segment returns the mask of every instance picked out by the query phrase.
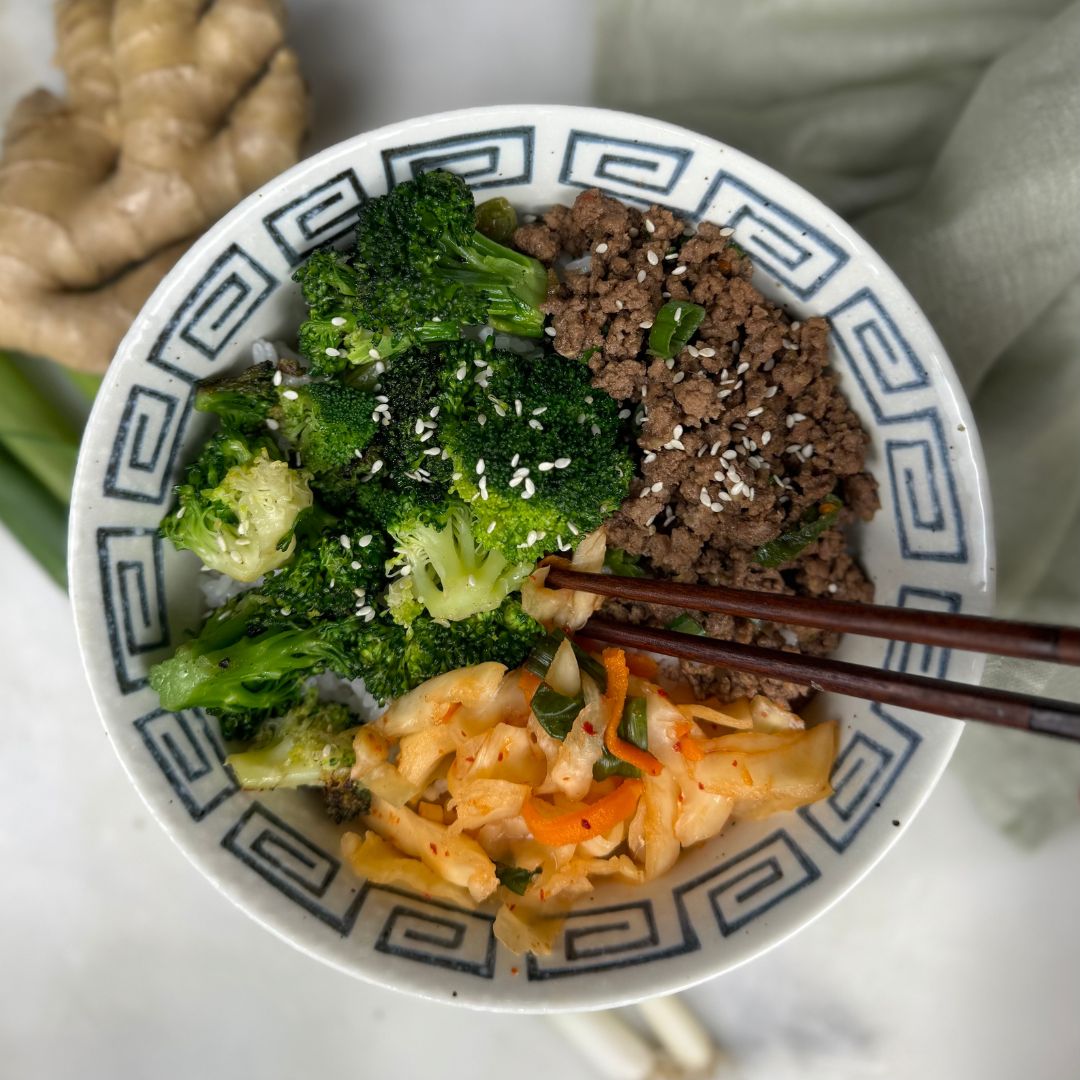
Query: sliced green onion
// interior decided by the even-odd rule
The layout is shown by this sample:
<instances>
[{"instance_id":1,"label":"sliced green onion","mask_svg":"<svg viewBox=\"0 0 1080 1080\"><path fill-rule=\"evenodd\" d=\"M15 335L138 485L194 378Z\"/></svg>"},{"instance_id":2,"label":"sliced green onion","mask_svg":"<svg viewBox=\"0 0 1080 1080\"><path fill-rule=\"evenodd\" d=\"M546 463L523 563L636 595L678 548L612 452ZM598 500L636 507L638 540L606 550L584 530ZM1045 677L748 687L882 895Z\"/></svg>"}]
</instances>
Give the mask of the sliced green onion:
<instances>
[{"instance_id":1,"label":"sliced green onion","mask_svg":"<svg viewBox=\"0 0 1080 1080\"><path fill-rule=\"evenodd\" d=\"M667 628L670 630L682 633L697 635L705 635L705 630L697 620L686 614L682 614L670 622Z\"/></svg>"},{"instance_id":2,"label":"sliced green onion","mask_svg":"<svg viewBox=\"0 0 1080 1080\"><path fill-rule=\"evenodd\" d=\"M538 722L550 736L560 741L564 740L569 733L575 720L585 705L583 693L570 697L559 693L543 681L533 695L531 705L532 711Z\"/></svg>"},{"instance_id":3,"label":"sliced green onion","mask_svg":"<svg viewBox=\"0 0 1080 1080\"><path fill-rule=\"evenodd\" d=\"M648 751L647 705L644 698L632 697L627 699L617 732L621 738L644 751ZM614 775L637 778L642 775L640 769L614 755L605 747L602 756L593 766L593 780L602 780Z\"/></svg>"},{"instance_id":4,"label":"sliced green onion","mask_svg":"<svg viewBox=\"0 0 1080 1080\"><path fill-rule=\"evenodd\" d=\"M12 456L0 446L0 521L40 564L61 588L67 587L66 564L66 537L67 521L66 508Z\"/></svg>"},{"instance_id":5,"label":"sliced green onion","mask_svg":"<svg viewBox=\"0 0 1080 1080\"><path fill-rule=\"evenodd\" d=\"M503 197L498 197L487 200L476 207L475 217L476 229L491 240L501 244L509 244L518 224L516 211L511 203Z\"/></svg>"},{"instance_id":6,"label":"sliced green onion","mask_svg":"<svg viewBox=\"0 0 1080 1080\"><path fill-rule=\"evenodd\" d=\"M566 636L562 631L555 630L536 644L524 664L525 668L542 679L546 676L549 667L559 646ZM576 644L572 643L580 670L592 678L602 693L606 691L607 685L606 672L602 664Z\"/></svg>"},{"instance_id":7,"label":"sliced green onion","mask_svg":"<svg viewBox=\"0 0 1080 1080\"><path fill-rule=\"evenodd\" d=\"M49 398L8 354L0 353L0 444L65 507L69 503L80 438L78 430L55 406Z\"/></svg>"},{"instance_id":8,"label":"sliced green onion","mask_svg":"<svg viewBox=\"0 0 1080 1080\"><path fill-rule=\"evenodd\" d=\"M646 573L640 564L640 557L632 555L619 548L609 547L606 551L604 562L604 567L616 576L637 577L645 577Z\"/></svg>"},{"instance_id":9,"label":"sliced green onion","mask_svg":"<svg viewBox=\"0 0 1080 1080\"><path fill-rule=\"evenodd\" d=\"M704 307L687 301L678 301L672 300L665 303L657 313L649 335L649 351L655 355L664 358L674 357L685 347L703 320L705 313Z\"/></svg>"},{"instance_id":10,"label":"sliced green onion","mask_svg":"<svg viewBox=\"0 0 1080 1080\"><path fill-rule=\"evenodd\" d=\"M537 876L541 871L540 867L530 870L524 868L496 862L495 867L495 872L500 884L518 895L524 895L533 877Z\"/></svg>"},{"instance_id":11,"label":"sliced green onion","mask_svg":"<svg viewBox=\"0 0 1080 1080\"><path fill-rule=\"evenodd\" d=\"M804 514L800 525L758 548L755 553L755 560L764 567L775 568L796 558L800 552L816 540L835 523L843 505L840 499L834 495L828 495Z\"/></svg>"}]
</instances>

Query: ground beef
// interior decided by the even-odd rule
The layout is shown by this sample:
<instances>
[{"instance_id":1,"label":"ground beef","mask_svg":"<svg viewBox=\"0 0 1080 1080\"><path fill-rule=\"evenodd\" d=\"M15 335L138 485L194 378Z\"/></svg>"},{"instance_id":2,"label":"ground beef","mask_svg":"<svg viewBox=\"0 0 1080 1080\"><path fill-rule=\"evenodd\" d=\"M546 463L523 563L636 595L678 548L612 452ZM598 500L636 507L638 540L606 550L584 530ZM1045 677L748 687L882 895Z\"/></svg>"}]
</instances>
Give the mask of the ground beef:
<instances>
[{"instance_id":1,"label":"ground beef","mask_svg":"<svg viewBox=\"0 0 1080 1080\"><path fill-rule=\"evenodd\" d=\"M876 482L863 468L869 439L839 390L828 362L828 325L822 317L796 322L755 288L751 259L729 239L731 230L705 223L693 231L669 211L656 205L643 212L593 190L582 192L572 207L558 206L515 232L514 243L549 266L552 284L545 308L554 330L553 346L561 355L587 358L595 383L629 410L637 429L638 468L630 495L608 526L609 545L639 556L648 572L672 579L860 601L871 600L874 588L847 549L842 526L870 518L879 506ZM832 651L839 641L835 634L713 615L697 617L712 636L817 655ZM792 529L830 492L844 503L839 522L789 564L769 570L754 559L757 547ZM692 344L666 362L647 353L649 330L659 309L668 300L688 300L706 309ZM790 702L803 695L800 687L685 662L681 670L699 694L724 699L760 692ZM607 616L663 626L680 613L672 609L614 602L604 605ZM588 268L569 269L565 262L589 255Z\"/></svg>"}]
</instances>

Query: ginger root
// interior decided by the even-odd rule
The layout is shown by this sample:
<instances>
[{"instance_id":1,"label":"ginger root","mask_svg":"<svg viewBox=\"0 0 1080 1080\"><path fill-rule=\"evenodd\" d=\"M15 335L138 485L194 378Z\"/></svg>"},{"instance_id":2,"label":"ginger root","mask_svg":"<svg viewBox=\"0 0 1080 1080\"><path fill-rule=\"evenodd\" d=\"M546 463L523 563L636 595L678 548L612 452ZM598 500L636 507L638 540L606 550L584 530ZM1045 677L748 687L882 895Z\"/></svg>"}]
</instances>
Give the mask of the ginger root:
<instances>
[{"instance_id":1,"label":"ginger root","mask_svg":"<svg viewBox=\"0 0 1080 1080\"><path fill-rule=\"evenodd\" d=\"M67 101L40 89L20 100L10 117L0 160L0 347L48 357L80 371L103 372L146 297L191 241L245 195L295 162L306 125L307 97L295 54L284 46L284 6L273 0L98 0L59 0L56 6L57 61L67 79Z\"/></svg>"}]
</instances>

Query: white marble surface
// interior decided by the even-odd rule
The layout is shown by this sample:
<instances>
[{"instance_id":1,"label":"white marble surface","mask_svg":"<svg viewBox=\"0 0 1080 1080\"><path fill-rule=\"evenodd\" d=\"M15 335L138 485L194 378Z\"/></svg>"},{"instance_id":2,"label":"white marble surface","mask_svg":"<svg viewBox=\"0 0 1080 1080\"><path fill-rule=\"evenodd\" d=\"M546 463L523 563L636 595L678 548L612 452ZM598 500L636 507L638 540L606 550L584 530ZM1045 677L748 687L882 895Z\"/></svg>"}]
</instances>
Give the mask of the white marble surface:
<instances>
[{"instance_id":1,"label":"white marble surface","mask_svg":"<svg viewBox=\"0 0 1080 1080\"><path fill-rule=\"evenodd\" d=\"M258 928L206 884L164 837L126 781L87 695L65 596L0 532L0 670L4 692L4 742L0 757L0 1077L23 1078L292 1078L320 1074L400 1078L590 1076L574 1051L542 1019L472 1014L376 990L315 964ZM850 1078L1056 1080L1080 1073L1080 940L1075 915L1080 879L1080 826L1064 832L1034 853L1020 852L977 817L957 780L949 773L893 853L853 894L801 934L760 960L686 995L749 1080L846 1080ZM396 0L395 5L315 0L293 4L300 45L319 105L318 144L406 115L489 101L588 101L592 41L583 5L561 0L543 6ZM0 0L0 39L11 62L0 68L0 108L47 73L51 34L44 0Z\"/></svg>"}]
</instances>

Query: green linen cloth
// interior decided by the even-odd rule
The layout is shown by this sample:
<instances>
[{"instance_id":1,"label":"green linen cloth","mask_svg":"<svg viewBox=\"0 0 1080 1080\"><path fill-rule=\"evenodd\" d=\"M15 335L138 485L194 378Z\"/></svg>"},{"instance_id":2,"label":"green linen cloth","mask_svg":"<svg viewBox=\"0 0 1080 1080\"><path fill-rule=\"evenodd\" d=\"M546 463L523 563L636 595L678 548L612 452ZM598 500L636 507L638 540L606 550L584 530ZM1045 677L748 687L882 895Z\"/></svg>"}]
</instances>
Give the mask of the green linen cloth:
<instances>
[{"instance_id":1,"label":"green linen cloth","mask_svg":"<svg viewBox=\"0 0 1080 1080\"><path fill-rule=\"evenodd\" d=\"M851 221L904 279L941 336L973 405L989 464L998 550L998 613L1080 624L1080 4L1051 0L598 0L596 93L599 104L660 117L718 138L768 163L809 189ZM969 725L953 763L985 815L1020 842L1034 844L1080 813L1080 747ZM1080 699L1080 671L992 660L985 679L991 684L1074 700Z\"/></svg>"}]
</instances>

